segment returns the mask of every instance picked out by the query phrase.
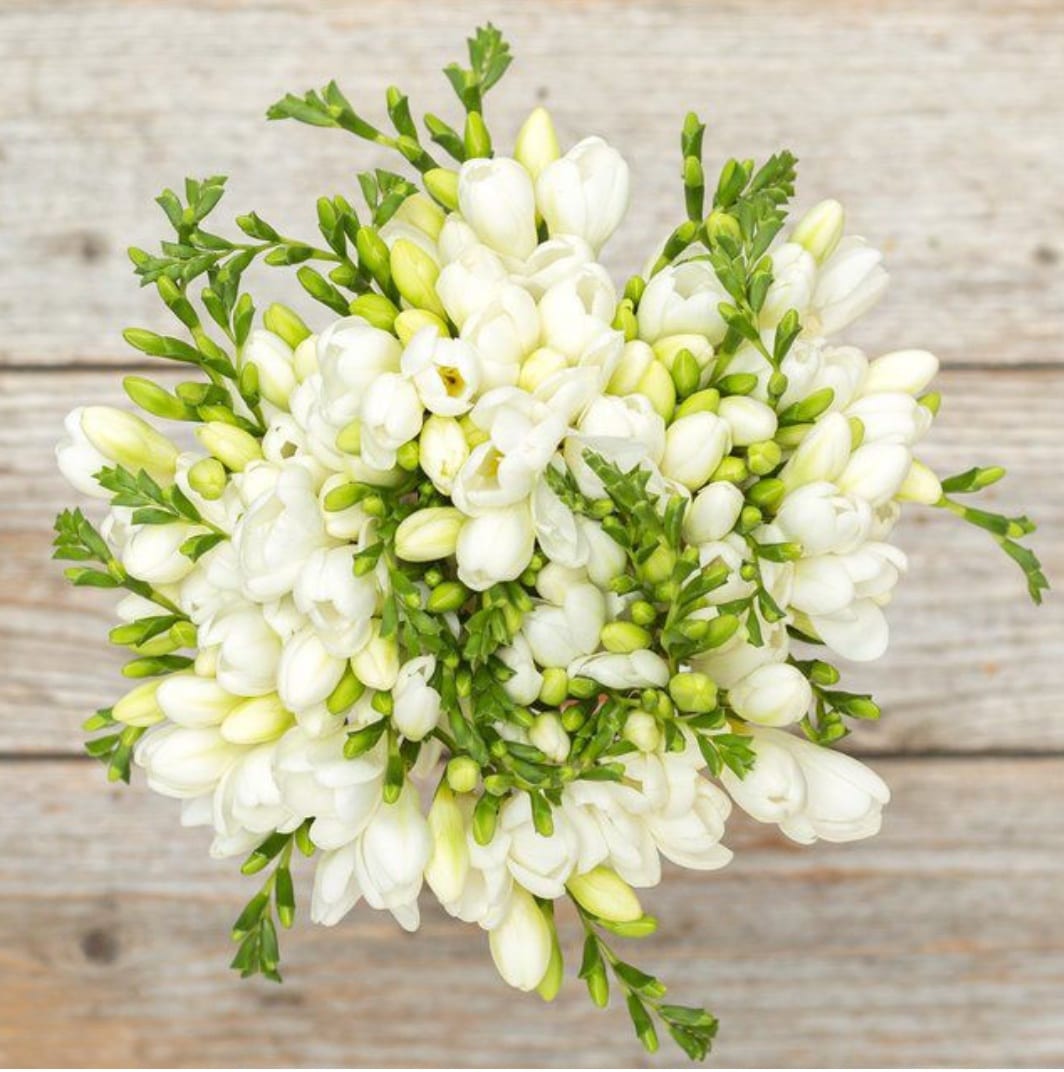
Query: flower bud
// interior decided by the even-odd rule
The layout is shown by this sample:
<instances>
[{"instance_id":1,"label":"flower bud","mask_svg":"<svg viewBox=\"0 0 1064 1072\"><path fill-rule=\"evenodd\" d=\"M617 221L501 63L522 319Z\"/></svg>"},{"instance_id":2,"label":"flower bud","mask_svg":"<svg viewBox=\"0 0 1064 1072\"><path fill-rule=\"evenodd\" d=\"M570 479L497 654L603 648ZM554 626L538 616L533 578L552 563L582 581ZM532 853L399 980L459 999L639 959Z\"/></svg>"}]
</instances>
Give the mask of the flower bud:
<instances>
[{"instance_id":1,"label":"flower bud","mask_svg":"<svg viewBox=\"0 0 1064 1072\"><path fill-rule=\"evenodd\" d=\"M917 396L926 389L937 373L939 365L938 359L926 350L903 350L885 354L871 361L861 387L861 395L867 395L873 393L898 392Z\"/></svg>"},{"instance_id":2,"label":"flower bud","mask_svg":"<svg viewBox=\"0 0 1064 1072\"><path fill-rule=\"evenodd\" d=\"M123 548L120 556L124 567L134 577L155 585L175 583L188 575L194 567L194 563L181 552L181 547L195 532L191 525L180 523L145 525L135 529Z\"/></svg>"},{"instance_id":3,"label":"flower bud","mask_svg":"<svg viewBox=\"0 0 1064 1072\"><path fill-rule=\"evenodd\" d=\"M468 756L459 755L449 760L446 769L446 777L448 786L456 793L470 793L476 788L479 779L480 769L476 762Z\"/></svg>"},{"instance_id":4,"label":"flower bud","mask_svg":"<svg viewBox=\"0 0 1064 1072\"><path fill-rule=\"evenodd\" d=\"M543 670L539 699L545 705L555 707L561 704L568 695L568 677L565 671L558 667L549 667Z\"/></svg>"},{"instance_id":5,"label":"flower bud","mask_svg":"<svg viewBox=\"0 0 1064 1072\"><path fill-rule=\"evenodd\" d=\"M346 661L330 653L316 631L310 626L295 634L285 643L277 671L277 691L284 706L290 711L301 712L326 700L339 683L346 669ZM358 674L366 684L370 684L365 678Z\"/></svg>"},{"instance_id":6,"label":"flower bud","mask_svg":"<svg viewBox=\"0 0 1064 1072\"><path fill-rule=\"evenodd\" d=\"M799 222L788 240L802 246L811 254L818 263L822 263L833 253L841 238L845 223L845 217L842 205L836 200L829 199L821 202L808 211Z\"/></svg>"},{"instance_id":7,"label":"flower bud","mask_svg":"<svg viewBox=\"0 0 1064 1072\"><path fill-rule=\"evenodd\" d=\"M285 709L276 693L267 695L246 700L238 704L226 717L219 727L222 738L234 744L255 745L274 740L279 737L295 723L291 713Z\"/></svg>"},{"instance_id":8,"label":"flower bud","mask_svg":"<svg viewBox=\"0 0 1064 1072\"><path fill-rule=\"evenodd\" d=\"M219 461L214 458L204 458L190 466L187 479L190 487L205 499L209 501L214 501L220 498L225 491L228 477L225 469Z\"/></svg>"},{"instance_id":9,"label":"flower bud","mask_svg":"<svg viewBox=\"0 0 1064 1072\"><path fill-rule=\"evenodd\" d=\"M567 890L580 906L590 913L609 922L622 923L633 922L644 915L639 901L632 888L611 869L600 866L582 874L572 876L566 884Z\"/></svg>"},{"instance_id":10,"label":"flower bud","mask_svg":"<svg viewBox=\"0 0 1064 1072\"><path fill-rule=\"evenodd\" d=\"M171 675L162 680L155 697L157 703L163 714L173 722L192 728L198 728L219 725L239 701L240 697L234 695L221 687L213 677L203 677L195 673L186 672Z\"/></svg>"},{"instance_id":11,"label":"flower bud","mask_svg":"<svg viewBox=\"0 0 1064 1072\"><path fill-rule=\"evenodd\" d=\"M432 851L425 873L425 879L442 904L452 904L461 898L469 873L469 851L463 815L447 782L441 782L427 816L427 820L432 842Z\"/></svg>"},{"instance_id":12,"label":"flower bud","mask_svg":"<svg viewBox=\"0 0 1064 1072\"><path fill-rule=\"evenodd\" d=\"M351 314L361 317L374 327L384 331L392 331L400 310L384 295L371 292L357 296L350 304L349 309Z\"/></svg>"},{"instance_id":13,"label":"flower bud","mask_svg":"<svg viewBox=\"0 0 1064 1072\"><path fill-rule=\"evenodd\" d=\"M293 358L293 368L298 382L302 383L318 370L317 347L317 336L311 335L295 348Z\"/></svg>"},{"instance_id":14,"label":"flower bud","mask_svg":"<svg viewBox=\"0 0 1064 1072\"><path fill-rule=\"evenodd\" d=\"M195 433L201 445L231 471L241 472L253 461L261 460L262 456L261 444L257 439L242 429L226 423L212 421L196 428Z\"/></svg>"},{"instance_id":15,"label":"flower bud","mask_svg":"<svg viewBox=\"0 0 1064 1072\"><path fill-rule=\"evenodd\" d=\"M554 762L561 763L568 757L571 746L570 740L562 725L560 718L556 715L548 712L537 717L529 731L529 738L532 744Z\"/></svg>"},{"instance_id":16,"label":"flower bud","mask_svg":"<svg viewBox=\"0 0 1064 1072\"><path fill-rule=\"evenodd\" d=\"M748 396L729 396L721 400L718 409L718 414L730 427L733 446L743 447L759 441L772 440L776 432L778 423L774 410L766 404Z\"/></svg>"},{"instance_id":17,"label":"flower bud","mask_svg":"<svg viewBox=\"0 0 1064 1072\"><path fill-rule=\"evenodd\" d=\"M458 509L451 507L430 507L418 510L403 520L398 527L395 537L395 550L398 558L411 562L426 562L448 557L454 554L462 526L467 519Z\"/></svg>"},{"instance_id":18,"label":"flower bud","mask_svg":"<svg viewBox=\"0 0 1064 1072\"><path fill-rule=\"evenodd\" d=\"M423 179L426 188L433 198L447 210L453 211L458 208L458 194L459 178L458 173L453 170L444 168L432 168L424 174Z\"/></svg>"},{"instance_id":19,"label":"flower bud","mask_svg":"<svg viewBox=\"0 0 1064 1072\"><path fill-rule=\"evenodd\" d=\"M719 417L709 413L697 413L677 420L667 429L665 453L661 463L661 471L667 478L675 480L695 491L707 482L729 450L730 436L728 425Z\"/></svg>"},{"instance_id":20,"label":"flower bud","mask_svg":"<svg viewBox=\"0 0 1064 1072\"><path fill-rule=\"evenodd\" d=\"M419 439L419 464L436 488L445 495L450 495L455 477L469 455L469 448L460 423L455 418L432 415L425 421Z\"/></svg>"},{"instance_id":21,"label":"flower bud","mask_svg":"<svg viewBox=\"0 0 1064 1072\"><path fill-rule=\"evenodd\" d=\"M489 933L489 946L496 967L503 979L511 986L524 991L531 991L540 984L547 972L551 957L553 937L552 928L530 894L521 886L515 884L510 896L510 902L502 921Z\"/></svg>"},{"instance_id":22,"label":"flower bud","mask_svg":"<svg viewBox=\"0 0 1064 1072\"><path fill-rule=\"evenodd\" d=\"M300 317L291 309L279 303L273 303L268 307L263 315L263 324L268 331L281 338L290 349L294 350L311 335L310 330Z\"/></svg>"},{"instance_id":23,"label":"flower bud","mask_svg":"<svg viewBox=\"0 0 1064 1072\"><path fill-rule=\"evenodd\" d=\"M425 251L408 239L398 239L392 247L390 255L390 267L392 278L401 295L414 308L425 310L441 318L446 318L446 311L436 292L435 286L439 273L439 266Z\"/></svg>"},{"instance_id":24,"label":"flower bud","mask_svg":"<svg viewBox=\"0 0 1064 1072\"><path fill-rule=\"evenodd\" d=\"M841 413L831 413L818 422L804 438L784 468L780 476L788 492L805 484L821 481L835 481L845 468L850 456L852 439L849 423Z\"/></svg>"},{"instance_id":25,"label":"flower bud","mask_svg":"<svg viewBox=\"0 0 1064 1072\"><path fill-rule=\"evenodd\" d=\"M601 644L608 651L618 653L627 653L650 647L652 637L648 631L632 622L620 621L613 621L603 627L600 637Z\"/></svg>"},{"instance_id":26,"label":"flower bud","mask_svg":"<svg viewBox=\"0 0 1064 1072\"><path fill-rule=\"evenodd\" d=\"M433 313L425 309L405 309L395 317L392 329L405 347L423 328L434 327L441 338L449 338L449 331L445 320Z\"/></svg>"},{"instance_id":27,"label":"flower bud","mask_svg":"<svg viewBox=\"0 0 1064 1072\"><path fill-rule=\"evenodd\" d=\"M483 243L499 253L523 260L536 248L535 205L532 182L527 171L515 160L502 157L467 160L460 169L458 181L458 200L462 215Z\"/></svg>"},{"instance_id":28,"label":"flower bud","mask_svg":"<svg viewBox=\"0 0 1064 1072\"><path fill-rule=\"evenodd\" d=\"M896 496L901 501L914 502L925 505L935 505L942 497L942 487L940 481L930 468L918 460L914 460L904 481Z\"/></svg>"},{"instance_id":29,"label":"flower bud","mask_svg":"<svg viewBox=\"0 0 1064 1072\"><path fill-rule=\"evenodd\" d=\"M163 679L153 679L136 686L113 705L111 713L115 720L129 726L140 727L147 727L162 721L165 717L156 700L156 693Z\"/></svg>"},{"instance_id":30,"label":"flower bud","mask_svg":"<svg viewBox=\"0 0 1064 1072\"><path fill-rule=\"evenodd\" d=\"M529 173L534 181L543 170L560 156L560 148L555 128L550 114L544 107L537 107L529 115L523 124L517 136L514 151L514 157Z\"/></svg>"},{"instance_id":31,"label":"flower bud","mask_svg":"<svg viewBox=\"0 0 1064 1072\"><path fill-rule=\"evenodd\" d=\"M669 694L680 710L689 713L708 713L717 707L717 690L714 681L704 673L691 671L674 674L668 684Z\"/></svg>"},{"instance_id":32,"label":"flower bud","mask_svg":"<svg viewBox=\"0 0 1064 1072\"><path fill-rule=\"evenodd\" d=\"M351 660L351 666L356 676L369 688L380 690L389 690L395 685L399 670L399 654L395 636L380 637L380 620L374 618L370 641Z\"/></svg>"},{"instance_id":33,"label":"flower bud","mask_svg":"<svg viewBox=\"0 0 1064 1072\"><path fill-rule=\"evenodd\" d=\"M728 691L728 701L738 715L750 722L768 726L786 726L799 720L808 712L813 700L812 689L805 675L796 667L783 663L770 663L756 669Z\"/></svg>"},{"instance_id":34,"label":"flower bud","mask_svg":"<svg viewBox=\"0 0 1064 1072\"><path fill-rule=\"evenodd\" d=\"M258 393L273 405L283 408L287 407L289 397L297 382L293 364L293 349L281 338L270 331L256 330L251 332L239 355L239 366L242 372L253 370Z\"/></svg>"},{"instance_id":35,"label":"flower bud","mask_svg":"<svg viewBox=\"0 0 1064 1072\"><path fill-rule=\"evenodd\" d=\"M743 492L730 482L716 482L708 485L695 496L684 516L683 534L688 543L695 545L723 540L734 528L744 504Z\"/></svg>"},{"instance_id":36,"label":"flower bud","mask_svg":"<svg viewBox=\"0 0 1064 1072\"><path fill-rule=\"evenodd\" d=\"M490 510L466 522L459 533L455 554L457 559L459 580L475 591L484 591L498 581L514 580L522 574L531 559L534 549L534 530L528 504L520 503L514 506Z\"/></svg>"},{"instance_id":37,"label":"flower bud","mask_svg":"<svg viewBox=\"0 0 1064 1072\"><path fill-rule=\"evenodd\" d=\"M766 475L778 467L782 459L782 451L778 443L772 440L761 442L756 442L749 445L747 453L747 464L751 473L760 476Z\"/></svg>"},{"instance_id":38,"label":"flower bud","mask_svg":"<svg viewBox=\"0 0 1064 1072\"><path fill-rule=\"evenodd\" d=\"M642 752L656 752L661 742L661 732L656 719L653 715L645 711L636 711L631 712L625 722L623 733L624 738L634 745Z\"/></svg>"},{"instance_id":39,"label":"flower bud","mask_svg":"<svg viewBox=\"0 0 1064 1072\"><path fill-rule=\"evenodd\" d=\"M144 469L156 480L166 483L172 481L176 468L178 450L171 441L138 416L107 406L86 406L81 413L81 429L91 445L106 458L134 473Z\"/></svg>"},{"instance_id":40,"label":"flower bud","mask_svg":"<svg viewBox=\"0 0 1064 1072\"><path fill-rule=\"evenodd\" d=\"M445 214L435 202L421 193L416 193L404 199L393 219L403 222L421 231L435 242L445 222Z\"/></svg>"}]
</instances>

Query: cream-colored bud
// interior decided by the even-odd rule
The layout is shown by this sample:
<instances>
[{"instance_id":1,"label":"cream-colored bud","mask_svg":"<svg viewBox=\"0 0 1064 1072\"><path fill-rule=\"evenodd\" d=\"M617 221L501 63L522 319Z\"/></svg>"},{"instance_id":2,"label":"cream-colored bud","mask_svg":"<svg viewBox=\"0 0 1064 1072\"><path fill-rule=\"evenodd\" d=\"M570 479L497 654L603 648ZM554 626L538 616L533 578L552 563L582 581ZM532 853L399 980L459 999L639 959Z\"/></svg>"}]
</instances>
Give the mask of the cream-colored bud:
<instances>
[{"instance_id":1,"label":"cream-colored bud","mask_svg":"<svg viewBox=\"0 0 1064 1072\"><path fill-rule=\"evenodd\" d=\"M643 752L655 752L661 743L661 732L655 717L646 711L633 711L625 721L623 737Z\"/></svg>"},{"instance_id":2,"label":"cream-colored bud","mask_svg":"<svg viewBox=\"0 0 1064 1072\"><path fill-rule=\"evenodd\" d=\"M317 348L317 335L310 335L295 348L293 358L293 368L298 381L303 382L310 376L318 371Z\"/></svg>"},{"instance_id":3,"label":"cream-colored bud","mask_svg":"<svg viewBox=\"0 0 1064 1072\"><path fill-rule=\"evenodd\" d=\"M434 240L438 237L445 220L445 214L435 202L421 193L416 193L404 200L393 218L403 221L420 230Z\"/></svg>"},{"instance_id":4,"label":"cream-colored bud","mask_svg":"<svg viewBox=\"0 0 1064 1072\"><path fill-rule=\"evenodd\" d=\"M561 763L569 756L571 741L563 726L560 718L555 714L548 712L537 717L529 732L529 738L532 744L554 762Z\"/></svg>"},{"instance_id":5,"label":"cream-colored bud","mask_svg":"<svg viewBox=\"0 0 1064 1072\"><path fill-rule=\"evenodd\" d=\"M276 693L249 699L239 703L226 717L219 727L222 738L234 744L253 745L268 742L280 736L295 722L292 714L285 709Z\"/></svg>"},{"instance_id":6,"label":"cream-colored bud","mask_svg":"<svg viewBox=\"0 0 1064 1072\"><path fill-rule=\"evenodd\" d=\"M559 351L546 347L541 347L532 352L522 363L518 379L518 387L531 393L552 376L568 368L568 361Z\"/></svg>"},{"instance_id":7,"label":"cream-colored bud","mask_svg":"<svg viewBox=\"0 0 1064 1072\"><path fill-rule=\"evenodd\" d=\"M842 205L836 200L828 199L819 203L805 214L792 233L790 241L802 246L820 263L824 262L836 248L842 236L845 224L845 215Z\"/></svg>"},{"instance_id":8,"label":"cream-colored bud","mask_svg":"<svg viewBox=\"0 0 1064 1072\"><path fill-rule=\"evenodd\" d=\"M446 317L446 311L436 292L436 281L439 275L439 266L428 253L408 239L399 239L392 245L390 256L390 268L393 280L401 295L412 307L425 310L441 318Z\"/></svg>"},{"instance_id":9,"label":"cream-colored bud","mask_svg":"<svg viewBox=\"0 0 1064 1072\"><path fill-rule=\"evenodd\" d=\"M544 107L537 107L532 111L523 124L518 134L515 144L514 156L525 168L533 179L537 178L542 170L561 155L557 134L550 114Z\"/></svg>"},{"instance_id":10,"label":"cream-colored bud","mask_svg":"<svg viewBox=\"0 0 1064 1072\"><path fill-rule=\"evenodd\" d=\"M441 782L427 816L428 825L432 840L432 853L425 871L425 879L439 900L446 905L458 901L462 894L468 877L470 864L468 843L462 813L447 782Z\"/></svg>"},{"instance_id":11,"label":"cream-colored bud","mask_svg":"<svg viewBox=\"0 0 1064 1072\"><path fill-rule=\"evenodd\" d=\"M240 473L249 463L262 459L262 453L260 441L241 428L222 422L209 422L195 429L195 434L203 447L229 469Z\"/></svg>"},{"instance_id":12,"label":"cream-colored bud","mask_svg":"<svg viewBox=\"0 0 1064 1072\"><path fill-rule=\"evenodd\" d=\"M216 458L203 458L191 466L188 472L188 482L190 487L204 498L210 501L218 500L224 492L227 481L227 475L225 469Z\"/></svg>"},{"instance_id":13,"label":"cream-colored bud","mask_svg":"<svg viewBox=\"0 0 1064 1072\"><path fill-rule=\"evenodd\" d=\"M942 497L942 486L934 472L926 464L914 459L905 480L896 495L897 500L914 502L924 505L935 505Z\"/></svg>"},{"instance_id":14,"label":"cream-colored bud","mask_svg":"<svg viewBox=\"0 0 1064 1072\"><path fill-rule=\"evenodd\" d=\"M581 907L599 918L616 923L633 922L643 916L642 906L632 888L611 869L600 866L582 874L573 876L566 885L568 891Z\"/></svg>"},{"instance_id":15,"label":"cream-colored bud","mask_svg":"<svg viewBox=\"0 0 1064 1072\"><path fill-rule=\"evenodd\" d=\"M164 678L149 680L135 687L114 704L111 713L116 720L127 725L141 728L150 726L162 721L165 717L156 700L156 693Z\"/></svg>"},{"instance_id":16,"label":"cream-colored bud","mask_svg":"<svg viewBox=\"0 0 1064 1072\"><path fill-rule=\"evenodd\" d=\"M175 472L178 453L176 446L166 437L138 416L109 406L86 406L82 412L81 427L87 439L100 454L134 473L145 469L153 478L166 482L171 481Z\"/></svg>"},{"instance_id":17,"label":"cream-colored bud","mask_svg":"<svg viewBox=\"0 0 1064 1072\"><path fill-rule=\"evenodd\" d=\"M459 509L451 507L429 507L416 511L401 522L395 534L395 552L399 558L409 562L426 562L448 557L454 554L459 534L466 518Z\"/></svg>"}]
</instances>

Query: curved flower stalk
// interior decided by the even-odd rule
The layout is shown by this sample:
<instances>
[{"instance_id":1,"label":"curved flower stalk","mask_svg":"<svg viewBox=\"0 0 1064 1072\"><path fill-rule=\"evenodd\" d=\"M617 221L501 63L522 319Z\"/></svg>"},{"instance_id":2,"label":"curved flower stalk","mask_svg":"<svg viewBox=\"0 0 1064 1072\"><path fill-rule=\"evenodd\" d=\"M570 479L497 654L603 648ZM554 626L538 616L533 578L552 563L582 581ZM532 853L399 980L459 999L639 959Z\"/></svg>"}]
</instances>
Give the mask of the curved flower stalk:
<instances>
[{"instance_id":1,"label":"curved flower stalk","mask_svg":"<svg viewBox=\"0 0 1064 1072\"><path fill-rule=\"evenodd\" d=\"M173 389L128 376L126 394L150 419L194 425L197 449L184 452L149 419L96 405L71 412L56 458L74 488L109 504L99 528L77 510L59 516L55 549L75 585L124 590L111 640L129 650L130 691L85 723L110 778L128 780L136 765L154 790L182 801L182 823L210 827L214 857L244 856L243 873L267 873L233 928L237 970L280 979L276 924L295 919L294 853L315 858L311 920L334 926L361 900L415 930L425 886L449 914L480 927L503 980L553 1000L566 959L553 922L557 900L571 901L586 933L580 974L597 1005L619 993L644 1046L655 1050L661 1027L694 1059L707 1055L717 1023L705 1010L666 1003L663 983L621 958L612 941L653 933L637 892L660 882L663 862L707 872L729 864L725 829L734 805L800 843L857 839L877 832L890 791L875 773L832 747L855 721L880 715L870 696L841 690L834 655L857 663L881 657L890 641L886 608L908 562L890 538L906 504L938 507L986 529L1024 571L1036 602L1047 583L1024 540L1034 525L962 503L1004 474L986 467L941 480L919 457L938 406L933 355L906 349L871 358L838 336L884 292L882 255L846 231L841 206L824 201L786 231L796 160L784 151L760 166L729 160L712 190L704 182L701 122L689 115L682 132L685 216L640 275L618 288L597 259L629 205L628 165L596 136L563 148L545 110L532 111L508 156L488 132L482 100L510 63L506 42L489 26L469 41L469 66L446 69L466 115L460 129L426 115L427 139L455 164L440 164L397 88L387 91L388 134L356 112L337 86L281 100L268 115L346 131L395 150L418 179L382 170L360 176L364 210L342 195L317 201L320 240L291 239L253 212L237 218L241 241L206 229L225 184L215 176L158 198L174 233L156 254L131 250L136 272L176 317L178 335L127 330L132 347L190 370ZM298 283L327 312L307 320L278 304L259 317L241 279L254 260L295 269Z\"/></svg>"}]
</instances>

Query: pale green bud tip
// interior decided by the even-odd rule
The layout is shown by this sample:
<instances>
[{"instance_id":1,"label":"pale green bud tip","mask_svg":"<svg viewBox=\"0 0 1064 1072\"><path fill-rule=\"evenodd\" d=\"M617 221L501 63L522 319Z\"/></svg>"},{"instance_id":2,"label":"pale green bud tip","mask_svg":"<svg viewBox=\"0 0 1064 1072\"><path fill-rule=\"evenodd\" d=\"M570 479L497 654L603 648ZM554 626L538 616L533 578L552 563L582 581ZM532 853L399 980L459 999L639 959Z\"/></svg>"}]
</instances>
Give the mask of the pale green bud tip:
<instances>
[{"instance_id":1,"label":"pale green bud tip","mask_svg":"<svg viewBox=\"0 0 1064 1072\"><path fill-rule=\"evenodd\" d=\"M833 253L841 238L845 224L845 215L842 205L836 200L828 199L814 206L800 221L791 236L791 241L803 246L818 262L822 263Z\"/></svg>"},{"instance_id":2,"label":"pale green bud tip","mask_svg":"<svg viewBox=\"0 0 1064 1072\"><path fill-rule=\"evenodd\" d=\"M451 790L457 793L470 793L476 788L479 778L480 771L478 766L474 760L467 756L455 756L448 763L446 769L446 781Z\"/></svg>"},{"instance_id":3,"label":"pale green bud tip","mask_svg":"<svg viewBox=\"0 0 1064 1072\"><path fill-rule=\"evenodd\" d=\"M543 680L540 692L540 699L545 705L555 707L561 704L568 695L568 677L564 669L552 667L543 670Z\"/></svg>"},{"instance_id":4,"label":"pale green bud tip","mask_svg":"<svg viewBox=\"0 0 1064 1072\"><path fill-rule=\"evenodd\" d=\"M682 672L672 676L668 687L670 696L681 711L692 713L708 713L717 707L717 690L714 682L707 674L696 672Z\"/></svg>"},{"instance_id":5,"label":"pale green bud tip","mask_svg":"<svg viewBox=\"0 0 1064 1072\"><path fill-rule=\"evenodd\" d=\"M621 923L632 922L642 917L643 911L638 898L630 886L613 871L601 866L579 875L573 876L567 884L568 891L581 907L596 916L607 921Z\"/></svg>"},{"instance_id":6,"label":"pale green bud tip","mask_svg":"<svg viewBox=\"0 0 1064 1072\"><path fill-rule=\"evenodd\" d=\"M349 309L352 314L361 317L373 326L385 331L391 331L399 312L395 305L384 295L373 293L368 293L359 296L350 303Z\"/></svg>"},{"instance_id":7,"label":"pale green bud tip","mask_svg":"<svg viewBox=\"0 0 1064 1072\"><path fill-rule=\"evenodd\" d=\"M311 331L300 317L293 310L279 303L273 303L266 310L263 316L263 323L267 330L280 337L293 350L311 335Z\"/></svg>"},{"instance_id":8,"label":"pale green bud tip","mask_svg":"<svg viewBox=\"0 0 1064 1072\"><path fill-rule=\"evenodd\" d=\"M435 200L449 210L456 210L458 206L458 173L452 170L443 168L433 168L424 174L423 179L426 189Z\"/></svg>"},{"instance_id":9,"label":"pale green bud tip","mask_svg":"<svg viewBox=\"0 0 1064 1072\"><path fill-rule=\"evenodd\" d=\"M415 308L423 309L441 318L446 317L446 312L436 292L436 282L440 268L430 255L410 240L398 239L391 248L390 267L393 280L403 298Z\"/></svg>"},{"instance_id":10,"label":"pale green bud tip","mask_svg":"<svg viewBox=\"0 0 1064 1072\"><path fill-rule=\"evenodd\" d=\"M542 999L547 1002L552 1002L559 992L564 978L564 960L557 937L555 932L552 942L551 954L546 973L537 987L537 992Z\"/></svg>"},{"instance_id":11,"label":"pale green bud tip","mask_svg":"<svg viewBox=\"0 0 1064 1072\"><path fill-rule=\"evenodd\" d=\"M211 501L219 499L225 491L227 476L224 466L215 458L204 458L197 462L189 469L188 480L190 487L204 498Z\"/></svg>"},{"instance_id":12,"label":"pale green bud tip","mask_svg":"<svg viewBox=\"0 0 1064 1072\"><path fill-rule=\"evenodd\" d=\"M429 595L425 608L432 613L444 613L458 610L466 601L470 594L469 590L458 581L445 581L434 588Z\"/></svg>"},{"instance_id":13,"label":"pale green bud tip","mask_svg":"<svg viewBox=\"0 0 1064 1072\"><path fill-rule=\"evenodd\" d=\"M537 107L530 114L522 126L516 139L514 156L530 174L533 179L537 178L541 171L560 156L560 146L551 115L544 107Z\"/></svg>"},{"instance_id":14,"label":"pale green bud tip","mask_svg":"<svg viewBox=\"0 0 1064 1072\"><path fill-rule=\"evenodd\" d=\"M395 319L392 328L402 344L407 345L418 332L428 326L434 327L441 338L448 338L450 334L446 322L438 315L423 308L403 310Z\"/></svg>"},{"instance_id":15,"label":"pale green bud tip","mask_svg":"<svg viewBox=\"0 0 1064 1072\"><path fill-rule=\"evenodd\" d=\"M358 454L361 448L361 422L356 420L343 427L336 437L336 446L342 453Z\"/></svg>"},{"instance_id":16,"label":"pale green bud tip","mask_svg":"<svg viewBox=\"0 0 1064 1072\"><path fill-rule=\"evenodd\" d=\"M195 434L204 448L230 470L240 473L248 465L262 458L262 453L259 441L243 429L221 422L210 422L197 428Z\"/></svg>"},{"instance_id":17,"label":"pale green bud tip","mask_svg":"<svg viewBox=\"0 0 1064 1072\"><path fill-rule=\"evenodd\" d=\"M600 638L603 646L608 651L616 653L629 653L649 647L652 640L650 633L645 629L632 622L617 621L609 623L603 627Z\"/></svg>"},{"instance_id":18,"label":"pale green bud tip","mask_svg":"<svg viewBox=\"0 0 1064 1072\"><path fill-rule=\"evenodd\" d=\"M177 448L169 439L135 414L107 406L86 406L82 414L82 430L94 447L107 458L135 472L144 469L156 478L171 479L176 468Z\"/></svg>"},{"instance_id":19,"label":"pale green bud tip","mask_svg":"<svg viewBox=\"0 0 1064 1072\"><path fill-rule=\"evenodd\" d=\"M114 704L111 715L118 721L130 726L139 727L146 727L162 721L164 716L156 701L156 692L162 682L162 677L148 681L135 687Z\"/></svg>"}]
</instances>

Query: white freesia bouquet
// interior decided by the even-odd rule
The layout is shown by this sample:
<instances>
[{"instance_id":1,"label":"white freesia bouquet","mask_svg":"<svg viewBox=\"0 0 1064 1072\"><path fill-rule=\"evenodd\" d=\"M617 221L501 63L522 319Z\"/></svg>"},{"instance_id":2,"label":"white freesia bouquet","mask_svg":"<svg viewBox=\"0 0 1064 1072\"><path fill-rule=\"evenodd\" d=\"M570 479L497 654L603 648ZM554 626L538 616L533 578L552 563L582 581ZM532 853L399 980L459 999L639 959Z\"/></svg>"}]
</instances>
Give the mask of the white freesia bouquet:
<instances>
[{"instance_id":1,"label":"white freesia bouquet","mask_svg":"<svg viewBox=\"0 0 1064 1072\"><path fill-rule=\"evenodd\" d=\"M89 749L122 781L137 767L154 790L182 801L182 823L210 827L214 857L246 856L242 871L268 874L234 925L235 969L279 979L276 925L294 922L293 855L313 858L312 920L333 926L362 900L415 930L425 885L449 914L484 929L498 971L509 985L553 999L564 975L554 904L570 901L586 936L580 974L599 1006L615 986L648 1050L662 1025L692 1058L705 1057L717 1024L706 1010L666 1003L664 985L617 954L613 940L653 933L636 891L660 882L663 862L705 871L727 865L726 823L734 806L801 843L858 839L876 833L890 791L873 771L833 747L853 720L879 716L871 697L840 689L833 659L876 660L889 645L885 609L907 561L889 538L906 502L941 508L983 527L1024 570L1036 601L1047 582L1023 540L1033 524L967 507L956 498L999 480L1000 468L977 468L942 481L917 455L938 408L935 357L919 349L870 357L837 337L885 291L881 253L845 231L841 206L825 200L786 230L796 160L784 151L761 165L731 159L712 188L704 184L701 122L688 115L681 140L686 218L620 290L597 258L629 207L629 169L617 150L593 135L564 150L544 109L531 113L508 154L497 150L482 116L483 97L510 64L507 45L491 26L469 41L470 66L445 70L466 112L462 131L429 114L424 128L455 166L438 164L397 88L386 94L392 135L360 116L335 85L276 103L268 115L344 130L396 151L422 183L381 169L360 176L365 209L338 195L316 203L321 240L292 240L255 213L239 217L240 241L207 228L225 180L212 177L158 198L174 232L157 254L130 250L141 283L153 285L185 336L126 331L135 350L186 366L193 378L164 385L130 375L124 389L142 412L194 430L176 441L136 414L96 405L74 410L57 453L60 468L76 489L109 505L98 529L77 509L57 519L57 550L74 584L125 590L110 640L131 650L132 690L88 721ZM274 304L259 319L241 280L254 261L286 267L329 315L307 318Z\"/></svg>"}]
</instances>

